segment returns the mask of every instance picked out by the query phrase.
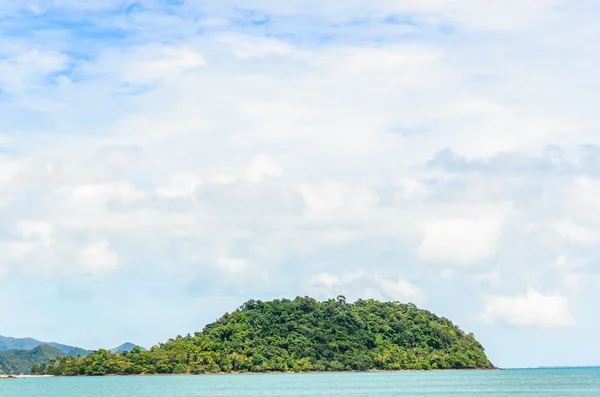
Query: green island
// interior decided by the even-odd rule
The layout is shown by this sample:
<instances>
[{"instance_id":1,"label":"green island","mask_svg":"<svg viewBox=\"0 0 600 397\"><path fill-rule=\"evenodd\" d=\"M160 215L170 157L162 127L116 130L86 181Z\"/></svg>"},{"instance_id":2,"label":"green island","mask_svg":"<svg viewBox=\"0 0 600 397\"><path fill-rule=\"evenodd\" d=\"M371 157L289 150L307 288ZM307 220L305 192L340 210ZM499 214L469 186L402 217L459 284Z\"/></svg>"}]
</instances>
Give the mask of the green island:
<instances>
[{"instance_id":1,"label":"green island","mask_svg":"<svg viewBox=\"0 0 600 397\"><path fill-rule=\"evenodd\" d=\"M283 299L266 302L251 299L232 313L227 313L218 320L193 335L179 336L144 351L139 348L117 353L102 349L83 356L59 356L42 365L34 365L30 373L68 376L87 375L91 376L114 375L160 374L249 373L335 371L466 369L494 369L483 348L473 335L464 332L447 319L421 309L410 303L382 302L370 299L347 303L343 296L322 302L308 297L298 297L293 300Z\"/></svg>"}]
</instances>

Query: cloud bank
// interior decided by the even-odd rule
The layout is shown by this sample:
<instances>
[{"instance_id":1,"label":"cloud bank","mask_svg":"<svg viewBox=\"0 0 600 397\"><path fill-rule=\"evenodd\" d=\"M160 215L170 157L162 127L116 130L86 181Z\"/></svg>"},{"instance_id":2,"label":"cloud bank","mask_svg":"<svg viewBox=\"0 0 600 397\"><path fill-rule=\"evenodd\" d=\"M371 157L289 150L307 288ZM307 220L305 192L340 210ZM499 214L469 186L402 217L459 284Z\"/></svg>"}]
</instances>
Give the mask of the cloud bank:
<instances>
[{"instance_id":1,"label":"cloud bank","mask_svg":"<svg viewBox=\"0 0 600 397\"><path fill-rule=\"evenodd\" d=\"M302 295L364 297L415 302L450 318L477 334L498 366L543 364L544 355L511 356L498 341L510 331L522 347L540 344L530 329L581 333L577 343L590 342L584 331L598 325L594 315L600 221L599 120L595 103L599 81L596 19L599 11L591 1L541 0L492 4L469 0L336 2L252 0L248 2L121 0L91 1L59 0L0 3L3 26L0 66L0 297L40 316L41 329L6 307L0 315L11 320L2 333L63 341L88 347L111 346L132 339L146 346L179 333L192 332L247 299ZM110 330L92 318L108 315L128 325ZM585 365L600 352L587 350L575 362ZM166 316L158 327L147 306ZM139 327L153 331L143 337L135 333ZM50 306L55 316L43 314Z\"/></svg>"}]
</instances>

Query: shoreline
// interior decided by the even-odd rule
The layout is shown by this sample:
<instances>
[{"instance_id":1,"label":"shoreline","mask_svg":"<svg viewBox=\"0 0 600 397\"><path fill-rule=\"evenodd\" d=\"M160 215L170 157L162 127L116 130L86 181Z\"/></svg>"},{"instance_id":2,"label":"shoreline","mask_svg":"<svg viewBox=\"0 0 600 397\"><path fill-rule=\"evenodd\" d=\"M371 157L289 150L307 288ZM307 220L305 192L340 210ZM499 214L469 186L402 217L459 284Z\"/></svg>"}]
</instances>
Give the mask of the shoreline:
<instances>
[{"instance_id":1,"label":"shoreline","mask_svg":"<svg viewBox=\"0 0 600 397\"><path fill-rule=\"evenodd\" d=\"M412 373L441 372L466 371L470 372L489 371L502 371L505 369L499 368L474 368L472 369L435 369L425 370L421 369L385 370L350 371L311 371L295 372L291 371L285 372L274 371L258 372L228 372L206 373L178 373L134 374L121 374L91 375L61 375L37 376L38 377L65 377L69 378L86 377L139 377L162 376L214 376L237 375L314 375L337 374L358 374L381 373Z\"/></svg>"},{"instance_id":2,"label":"shoreline","mask_svg":"<svg viewBox=\"0 0 600 397\"><path fill-rule=\"evenodd\" d=\"M0 379L17 379L36 378L50 378L55 376L53 375L24 375L22 374L18 375L14 375L10 374L6 375L2 374L4 375L0 375Z\"/></svg>"}]
</instances>

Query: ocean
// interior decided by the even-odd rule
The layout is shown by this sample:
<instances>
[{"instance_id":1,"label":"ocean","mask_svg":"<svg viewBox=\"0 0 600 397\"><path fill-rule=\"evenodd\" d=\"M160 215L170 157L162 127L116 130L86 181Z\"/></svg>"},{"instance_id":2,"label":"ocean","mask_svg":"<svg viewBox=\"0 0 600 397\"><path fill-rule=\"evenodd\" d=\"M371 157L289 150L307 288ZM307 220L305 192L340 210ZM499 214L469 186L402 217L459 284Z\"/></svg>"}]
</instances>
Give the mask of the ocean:
<instances>
[{"instance_id":1,"label":"ocean","mask_svg":"<svg viewBox=\"0 0 600 397\"><path fill-rule=\"evenodd\" d=\"M281 397L304 396L370 396L393 397L402 396L536 396L600 396L600 368L573 368L569 369L532 369L493 371L449 371L427 372L370 373L287 374L275 375L224 375L166 376L47 378L0 380L0 397L198 397L221 396L274 396Z\"/></svg>"}]
</instances>

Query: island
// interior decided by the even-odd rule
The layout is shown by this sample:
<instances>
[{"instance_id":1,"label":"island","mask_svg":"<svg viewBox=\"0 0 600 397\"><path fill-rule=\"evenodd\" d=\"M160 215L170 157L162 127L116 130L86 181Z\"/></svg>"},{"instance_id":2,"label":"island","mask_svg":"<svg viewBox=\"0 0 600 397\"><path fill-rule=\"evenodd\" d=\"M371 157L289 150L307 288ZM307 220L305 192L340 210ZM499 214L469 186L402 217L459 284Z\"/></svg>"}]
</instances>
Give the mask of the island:
<instances>
[{"instance_id":1,"label":"island","mask_svg":"<svg viewBox=\"0 0 600 397\"><path fill-rule=\"evenodd\" d=\"M417 307L412 303L382 302L371 299L347 303L343 296L321 302L309 297L298 297L292 300L280 299L267 302L250 300L231 313L227 313L215 322L207 325L201 332L173 338L146 351L136 347L130 351L112 352L102 349L81 357L63 356L50 360L46 365L33 367L31 373L70 376L86 375L91 376L114 375L159 374L256 373L349 371L443 370L454 369L496 369L486 355L483 347L472 334L464 332L449 320Z\"/></svg>"}]
</instances>

